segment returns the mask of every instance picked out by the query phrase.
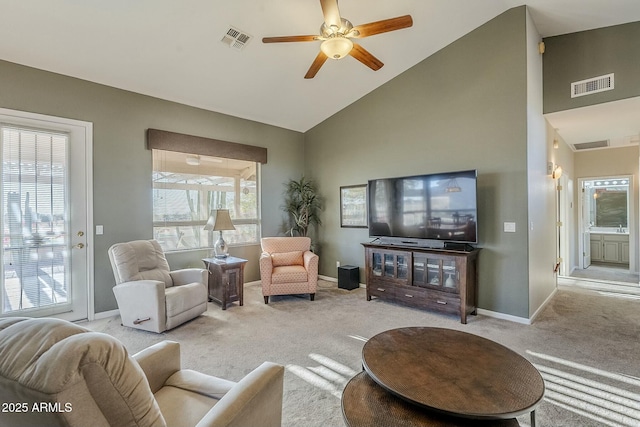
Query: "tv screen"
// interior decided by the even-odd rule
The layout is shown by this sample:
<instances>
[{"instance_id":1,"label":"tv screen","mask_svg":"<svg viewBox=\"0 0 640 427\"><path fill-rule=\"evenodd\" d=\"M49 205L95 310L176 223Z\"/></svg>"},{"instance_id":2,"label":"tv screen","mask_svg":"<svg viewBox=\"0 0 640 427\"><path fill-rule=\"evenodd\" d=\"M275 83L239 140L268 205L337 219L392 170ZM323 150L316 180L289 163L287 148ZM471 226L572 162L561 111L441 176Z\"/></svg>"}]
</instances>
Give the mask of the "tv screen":
<instances>
[{"instance_id":1,"label":"tv screen","mask_svg":"<svg viewBox=\"0 0 640 427\"><path fill-rule=\"evenodd\" d=\"M368 181L368 196L369 234L373 237L391 237L425 239L470 243L477 243L477 170L372 180Z\"/></svg>"}]
</instances>

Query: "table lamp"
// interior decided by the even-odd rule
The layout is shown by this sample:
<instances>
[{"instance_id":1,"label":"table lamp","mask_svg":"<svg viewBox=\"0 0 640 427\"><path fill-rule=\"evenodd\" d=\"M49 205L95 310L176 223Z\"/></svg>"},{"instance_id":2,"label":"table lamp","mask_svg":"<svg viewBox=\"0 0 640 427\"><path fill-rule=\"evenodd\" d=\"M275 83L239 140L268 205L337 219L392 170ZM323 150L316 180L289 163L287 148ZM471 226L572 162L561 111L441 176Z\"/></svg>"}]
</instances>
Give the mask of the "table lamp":
<instances>
[{"instance_id":1,"label":"table lamp","mask_svg":"<svg viewBox=\"0 0 640 427\"><path fill-rule=\"evenodd\" d=\"M216 210L212 210L209 218L204 228L207 231L219 231L219 239L215 242L214 249L215 258L223 259L228 257L228 247L223 238L222 232L225 230L235 230L235 228L230 217L229 210L227 209L218 209Z\"/></svg>"}]
</instances>

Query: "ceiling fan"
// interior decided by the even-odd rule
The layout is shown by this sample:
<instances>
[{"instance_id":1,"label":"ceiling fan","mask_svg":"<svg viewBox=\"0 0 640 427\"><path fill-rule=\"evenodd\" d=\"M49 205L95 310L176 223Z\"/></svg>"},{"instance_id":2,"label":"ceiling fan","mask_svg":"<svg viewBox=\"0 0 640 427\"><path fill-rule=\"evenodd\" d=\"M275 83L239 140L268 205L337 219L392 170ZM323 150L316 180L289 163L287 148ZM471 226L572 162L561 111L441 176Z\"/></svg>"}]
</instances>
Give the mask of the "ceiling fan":
<instances>
[{"instance_id":1,"label":"ceiling fan","mask_svg":"<svg viewBox=\"0 0 640 427\"><path fill-rule=\"evenodd\" d=\"M328 58L339 59L349 55L375 71L379 70L384 64L360 45L351 40L410 27L414 24L410 15L406 15L360 25L354 27L351 22L341 17L339 12L337 0L320 0L321 7L324 15L324 22L321 26L319 35L280 36L276 37L266 37L262 39L263 43L298 42L322 41L319 52L306 74L305 79L313 78Z\"/></svg>"}]
</instances>

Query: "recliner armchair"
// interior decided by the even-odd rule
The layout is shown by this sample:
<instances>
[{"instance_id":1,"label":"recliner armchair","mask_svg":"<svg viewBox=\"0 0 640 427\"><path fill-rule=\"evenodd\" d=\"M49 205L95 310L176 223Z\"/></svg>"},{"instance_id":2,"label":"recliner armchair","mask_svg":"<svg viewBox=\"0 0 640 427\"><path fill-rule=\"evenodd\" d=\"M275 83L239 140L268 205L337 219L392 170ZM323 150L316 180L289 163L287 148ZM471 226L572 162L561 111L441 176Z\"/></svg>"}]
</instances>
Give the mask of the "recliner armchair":
<instances>
[{"instance_id":1,"label":"recliner armchair","mask_svg":"<svg viewBox=\"0 0 640 427\"><path fill-rule=\"evenodd\" d=\"M310 237L266 237L261 239L261 244L263 252L259 260L262 289L265 304L268 304L270 295L304 294L308 293L313 302L317 288L319 256L310 251L311 241Z\"/></svg>"},{"instance_id":2,"label":"recliner armchair","mask_svg":"<svg viewBox=\"0 0 640 427\"><path fill-rule=\"evenodd\" d=\"M108 335L92 331L67 321L57 319L1 318L0 323L0 394L2 401L14 405L0 412L0 425L21 426L94 426L98 427L113 426L164 426L235 427L254 426L277 427L281 425L284 369L281 365L265 362L236 383L191 370L181 368L179 343L163 341L131 356L119 341Z\"/></svg>"},{"instance_id":3,"label":"recliner armchair","mask_svg":"<svg viewBox=\"0 0 640 427\"><path fill-rule=\"evenodd\" d=\"M207 270L194 268L171 271L162 249L156 240L139 240L115 244L109 248L108 252L117 285L113 289L119 309L123 325L140 329L159 333L173 328L204 313L207 309L208 295L208 283Z\"/></svg>"}]
</instances>

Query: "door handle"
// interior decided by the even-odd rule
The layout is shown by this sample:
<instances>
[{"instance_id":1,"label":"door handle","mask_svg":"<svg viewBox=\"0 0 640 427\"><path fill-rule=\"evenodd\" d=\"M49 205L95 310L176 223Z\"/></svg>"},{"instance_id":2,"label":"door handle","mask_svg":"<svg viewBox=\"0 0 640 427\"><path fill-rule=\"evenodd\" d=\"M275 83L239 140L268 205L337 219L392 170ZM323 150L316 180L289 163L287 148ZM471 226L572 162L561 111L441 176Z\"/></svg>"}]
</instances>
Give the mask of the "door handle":
<instances>
[{"instance_id":1,"label":"door handle","mask_svg":"<svg viewBox=\"0 0 640 427\"><path fill-rule=\"evenodd\" d=\"M86 246L82 243L78 243L78 244L73 246L73 248L82 249Z\"/></svg>"}]
</instances>

